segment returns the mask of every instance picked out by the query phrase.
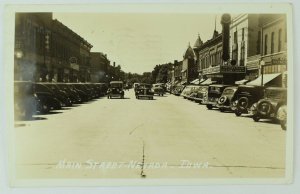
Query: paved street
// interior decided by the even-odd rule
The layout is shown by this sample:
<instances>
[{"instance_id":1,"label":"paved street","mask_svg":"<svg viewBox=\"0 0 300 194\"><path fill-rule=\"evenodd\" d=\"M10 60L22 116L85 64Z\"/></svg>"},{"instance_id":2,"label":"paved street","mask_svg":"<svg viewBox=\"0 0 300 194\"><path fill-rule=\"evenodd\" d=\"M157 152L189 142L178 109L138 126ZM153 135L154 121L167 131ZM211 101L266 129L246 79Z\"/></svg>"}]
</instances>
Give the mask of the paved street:
<instances>
[{"instance_id":1,"label":"paved street","mask_svg":"<svg viewBox=\"0 0 300 194\"><path fill-rule=\"evenodd\" d=\"M173 95L167 95L163 97L155 96L155 100L135 100L133 89L125 93L126 99L112 99L102 98L83 104L57 111L52 114L35 116L35 121L16 122L16 168L17 178L158 178L221 178L283 177L285 172L285 131L281 130L280 125L263 122L256 123L252 119L245 117L237 117L231 113L222 113L216 110L208 111L206 107Z\"/></svg>"}]
</instances>

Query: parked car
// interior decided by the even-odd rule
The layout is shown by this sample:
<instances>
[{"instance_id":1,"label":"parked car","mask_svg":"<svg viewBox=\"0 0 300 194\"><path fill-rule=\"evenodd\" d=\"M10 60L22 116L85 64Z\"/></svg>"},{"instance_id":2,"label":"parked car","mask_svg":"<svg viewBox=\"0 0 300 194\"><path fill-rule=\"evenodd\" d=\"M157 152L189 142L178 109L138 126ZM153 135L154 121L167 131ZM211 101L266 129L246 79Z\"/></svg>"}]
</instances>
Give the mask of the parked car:
<instances>
[{"instance_id":1,"label":"parked car","mask_svg":"<svg viewBox=\"0 0 300 194\"><path fill-rule=\"evenodd\" d=\"M52 110L60 110L63 104L56 96L52 90L43 84L41 83L34 83L34 90L37 101L37 111L41 113L48 113Z\"/></svg>"},{"instance_id":2,"label":"parked car","mask_svg":"<svg viewBox=\"0 0 300 194\"><path fill-rule=\"evenodd\" d=\"M160 96L163 96L165 92L165 90L162 84L153 84L152 91L153 89L154 94L156 94Z\"/></svg>"},{"instance_id":3,"label":"parked car","mask_svg":"<svg viewBox=\"0 0 300 194\"><path fill-rule=\"evenodd\" d=\"M79 93L78 95L78 92L77 92L70 87L71 86L65 83L56 83L56 84L59 88L65 92L66 92L72 103L72 104L76 104L77 102L77 104L82 102L82 98L81 100Z\"/></svg>"},{"instance_id":4,"label":"parked car","mask_svg":"<svg viewBox=\"0 0 300 194\"><path fill-rule=\"evenodd\" d=\"M192 88L193 90L194 85L188 85L182 90L181 95L181 97L182 95L184 99L187 99L190 95L192 92Z\"/></svg>"},{"instance_id":5,"label":"parked car","mask_svg":"<svg viewBox=\"0 0 300 194\"><path fill-rule=\"evenodd\" d=\"M252 105L256 102L263 98L264 94L264 87L262 86L241 85L240 85L239 85L237 90L232 100L232 103L231 108L235 113L236 116L240 116L242 114L248 114Z\"/></svg>"},{"instance_id":6,"label":"parked car","mask_svg":"<svg viewBox=\"0 0 300 194\"><path fill-rule=\"evenodd\" d=\"M121 81L111 81L110 84L109 88L107 92L107 98L109 98L118 97L123 99L124 97L123 82Z\"/></svg>"},{"instance_id":7,"label":"parked car","mask_svg":"<svg viewBox=\"0 0 300 194\"><path fill-rule=\"evenodd\" d=\"M76 83L66 83L66 84L70 89L78 94L81 100L81 104L82 102L86 102L90 100L91 100L91 96L89 96L89 95L85 89L85 88L82 84Z\"/></svg>"},{"instance_id":8,"label":"parked car","mask_svg":"<svg viewBox=\"0 0 300 194\"><path fill-rule=\"evenodd\" d=\"M174 86L172 90L172 93L177 96L180 96L182 92L185 88L185 86L183 85L176 85L178 86Z\"/></svg>"},{"instance_id":9,"label":"parked car","mask_svg":"<svg viewBox=\"0 0 300 194\"><path fill-rule=\"evenodd\" d=\"M187 97L187 99L192 100L196 102L199 102L198 95L199 91L200 92L202 88L202 86L198 85L194 85L192 88L190 93Z\"/></svg>"},{"instance_id":10,"label":"parked car","mask_svg":"<svg viewBox=\"0 0 300 194\"><path fill-rule=\"evenodd\" d=\"M227 110L227 111L232 109L231 108L232 100L236 92L238 87L236 86L229 86L231 87L226 87L223 91L221 96L218 100L217 102L217 106L221 112L223 112Z\"/></svg>"},{"instance_id":11,"label":"parked car","mask_svg":"<svg viewBox=\"0 0 300 194\"><path fill-rule=\"evenodd\" d=\"M147 98L153 100L154 94L154 92L150 89L152 88L151 84L142 83L141 82L137 88L136 87L135 95L137 99L143 98Z\"/></svg>"},{"instance_id":12,"label":"parked car","mask_svg":"<svg viewBox=\"0 0 300 194\"><path fill-rule=\"evenodd\" d=\"M197 88L197 93L195 98L194 99L195 101L201 104L202 104L203 101L205 96L207 96L208 88L208 86L200 85L198 89Z\"/></svg>"},{"instance_id":13,"label":"parked car","mask_svg":"<svg viewBox=\"0 0 300 194\"><path fill-rule=\"evenodd\" d=\"M211 84L213 85L209 85L208 88L207 97L205 97L202 103L203 105L204 103L209 110L210 110L214 107L216 107L218 101L222 94L223 90L227 87L229 87L229 85L215 84Z\"/></svg>"},{"instance_id":14,"label":"parked car","mask_svg":"<svg viewBox=\"0 0 300 194\"><path fill-rule=\"evenodd\" d=\"M62 106L72 106L72 101L70 95L71 94L69 94L63 90L59 88L57 84L56 83L42 82L40 82L36 83L41 85L36 87L41 87L42 85L48 87L56 97L56 98L62 102Z\"/></svg>"},{"instance_id":15,"label":"parked car","mask_svg":"<svg viewBox=\"0 0 300 194\"><path fill-rule=\"evenodd\" d=\"M29 81L15 81L14 84L14 110L15 120L21 120L25 119L26 120L31 118L34 113L35 115L37 103L34 93L33 83Z\"/></svg>"},{"instance_id":16,"label":"parked car","mask_svg":"<svg viewBox=\"0 0 300 194\"><path fill-rule=\"evenodd\" d=\"M253 120L257 122L261 119L266 119L279 120L281 125L282 129L286 130L287 112L287 90L286 88L274 87L268 87L270 88L266 88L264 94L264 98L260 100L252 105L251 109L253 116Z\"/></svg>"}]
</instances>

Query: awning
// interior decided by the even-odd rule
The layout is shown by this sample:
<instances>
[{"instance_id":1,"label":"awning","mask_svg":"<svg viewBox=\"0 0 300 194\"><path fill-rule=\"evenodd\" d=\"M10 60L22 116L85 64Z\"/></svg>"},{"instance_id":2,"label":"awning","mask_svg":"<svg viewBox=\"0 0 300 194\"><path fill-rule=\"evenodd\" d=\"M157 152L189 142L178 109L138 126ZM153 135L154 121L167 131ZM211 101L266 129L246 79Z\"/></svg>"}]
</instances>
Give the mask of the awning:
<instances>
[{"instance_id":1,"label":"awning","mask_svg":"<svg viewBox=\"0 0 300 194\"><path fill-rule=\"evenodd\" d=\"M199 84L200 82L200 80L198 79L196 79L192 81L191 84Z\"/></svg>"},{"instance_id":2,"label":"awning","mask_svg":"<svg viewBox=\"0 0 300 194\"><path fill-rule=\"evenodd\" d=\"M263 85L267 84L268 83L276 78L280 75L282 74L280 73L277 73L273 74L264 74L263 77ZM262 77L261 74L258 78L246 84L249 85L260 86L261 84Z\"/></svg>"},{"instance_id":3,"label":"awning","mask_svg":"<svg viewBox=\"0 0 300 194\"><path fill-rule=\"evenodd\" d=\"M235 84L239 85L243 85L250 81L251 80L244 79L242 80L236 81Z\"/></svg>"},{"instance_id":4,"label":"awning","mask_svg":"<svg viewBox=\"0 0 300 194\"><path fill-rule=\"evenodd\" d=\"M209 85L215 83L216 83L216 81L212 81L211 78L206 79L203 83L202 81L201 85Z\"/></svg>"}]
</instances>

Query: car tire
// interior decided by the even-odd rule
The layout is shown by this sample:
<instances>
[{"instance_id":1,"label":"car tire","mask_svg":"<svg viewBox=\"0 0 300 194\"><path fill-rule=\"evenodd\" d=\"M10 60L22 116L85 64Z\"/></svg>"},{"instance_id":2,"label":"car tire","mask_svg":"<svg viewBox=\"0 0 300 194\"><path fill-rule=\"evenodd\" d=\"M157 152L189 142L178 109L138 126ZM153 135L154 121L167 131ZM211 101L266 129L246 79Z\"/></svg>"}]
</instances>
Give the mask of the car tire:
<instances>
[{"instance_id":1,"label":"car tire","mask_svg":"<svg viewBox=\"0 0 300 194\"><path fill-rule=\"evenodd\" d=\"M258 122L260 119L260 117L258 116L253 116L252 119L256 122Z\"/></svg>"},{"instance_id":2,"label":"car tire","mask_svg":"<svg viewBox=\"0 0 300 194\"><path fill-rule=\"evenodd\" d=\"M239 117L239 115L240 117L242 113L239 111L235 111L235 115Z\"/></svg>"},{"instance_id":3,"label":"car tire","mask_svg":"<svg viewBox=\"0 0 300 194\"><path fill-rule=\"evenodd\" d=\"M220 112L224 112L226 110L223 108L219 108Z\"/></svg>"},{"instance_id":4,"label":"car tire","mask_svg":"<svg viewBox=\"0 0 300 194\"><path fill-rule=\"evenodd\" d=\"M210 104L206 105L206 106L208 110L212 110L212 108L213 108L211 104Z\"/></svg>"}]
</instances>

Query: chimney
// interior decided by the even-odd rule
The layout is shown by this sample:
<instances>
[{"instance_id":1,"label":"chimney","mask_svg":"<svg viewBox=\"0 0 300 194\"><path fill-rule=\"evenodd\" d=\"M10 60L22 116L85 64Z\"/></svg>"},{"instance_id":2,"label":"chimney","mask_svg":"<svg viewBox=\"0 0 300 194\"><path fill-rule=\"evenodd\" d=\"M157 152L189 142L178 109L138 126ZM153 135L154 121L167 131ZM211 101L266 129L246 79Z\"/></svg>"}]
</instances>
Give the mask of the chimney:
<instances>
[{"instance_id":1,"label":"chimney","mask_svg":"<svg viewBox=\"0 0 300 194\"><path fill-rule=\"evenodd\" d=\"M230 32L230 28L231 18L230 14L223 14L221 18L222 30L222 37L223 49L222 58L224 61L228 61L230 57L229 52L229 46Z\"/></svg>"},{"instance_id":2,"label":"chimney","mask_svg":"<svg viewBox=\"0 0 300 194\"><path fill-rule=\"evenodd\" d=\"M115 67L115 62L113 62L113 66Z\"/></svg>"}]
</instances>

